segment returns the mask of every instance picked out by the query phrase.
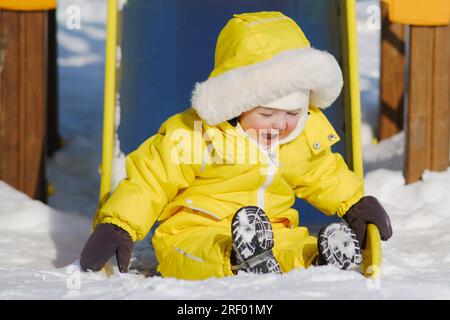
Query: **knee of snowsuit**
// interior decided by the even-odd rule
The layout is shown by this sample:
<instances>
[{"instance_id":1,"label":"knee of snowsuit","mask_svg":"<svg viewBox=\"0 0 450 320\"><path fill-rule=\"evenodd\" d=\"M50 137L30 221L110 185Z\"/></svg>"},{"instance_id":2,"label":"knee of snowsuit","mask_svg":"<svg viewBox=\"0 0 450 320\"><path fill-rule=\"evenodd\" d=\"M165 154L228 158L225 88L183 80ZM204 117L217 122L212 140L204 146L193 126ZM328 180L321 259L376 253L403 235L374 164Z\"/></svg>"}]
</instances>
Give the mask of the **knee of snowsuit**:
<instances>
[{"instance_id":1,"label":"knee of snowsuit","mask_svg":"<svg viewBox=\"0 0 450 320\"><path fill-rule=\"evenodd\" d=\"M209 217L203 216L197 211L184 207L185 214L192 215L192 225L186 224L186 215L175 215L163 222L156 230L153 239L153 245L159 263L158 270L162 276L190 280L200 280L212 277L223 277L233 275L230 262L230 256L232 248L231 223L230 219L215 221ZM288 228L282 224L272 224L274 235L274 245L273 252L283 272L287 272L295 268L305 268L311 265L318 252L317 245L317 240L314 236L310 236L307 228L303 227ZM181 224L176 220L183 216L184 223ZM183 228L177 228L180 224Z\"/></svg>"}]
</instances>

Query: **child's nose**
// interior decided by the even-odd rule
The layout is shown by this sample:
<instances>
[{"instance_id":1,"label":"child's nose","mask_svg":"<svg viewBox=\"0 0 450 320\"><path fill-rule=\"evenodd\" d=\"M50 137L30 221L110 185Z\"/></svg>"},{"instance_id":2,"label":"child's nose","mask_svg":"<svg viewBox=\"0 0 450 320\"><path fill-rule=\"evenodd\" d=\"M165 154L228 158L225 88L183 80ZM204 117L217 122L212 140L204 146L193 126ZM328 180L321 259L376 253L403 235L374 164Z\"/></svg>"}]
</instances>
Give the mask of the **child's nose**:
<instances>
[{"instance_id":1,"label":"child's nose","mask_svg":"<svg viewBox=\"0 0 450 320\"><path fill-rule=\"evenodd\" d=\"M283 119L281 119L273 123L273 129L278 130L282 132L287 128L287 121Z\"/></svg>"}]
</instances>

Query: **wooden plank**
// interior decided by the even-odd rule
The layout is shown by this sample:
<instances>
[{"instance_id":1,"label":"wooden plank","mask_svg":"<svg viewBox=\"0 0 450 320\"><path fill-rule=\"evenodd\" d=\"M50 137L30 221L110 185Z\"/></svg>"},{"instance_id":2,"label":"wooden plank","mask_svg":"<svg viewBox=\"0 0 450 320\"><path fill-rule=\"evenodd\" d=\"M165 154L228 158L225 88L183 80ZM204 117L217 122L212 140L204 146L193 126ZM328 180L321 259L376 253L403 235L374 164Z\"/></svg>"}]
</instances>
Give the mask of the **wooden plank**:
<instances>
[{"instance_id":1,"label":"wooden plank","mask_svg":"<svg viewBox=\"0 0 450 320\"><path fill-rule=\"evenodd\" d=\"M20 113L18 112L20 100L20 93L18 89L20 86L19 76L20 72L20 65L18 59L20 52L20 42L17 36L20 32L20 23L19 13L8 11L1 11L1 18L0 22L2 26L1 30L2 34L1 36L4 47L4 63L0 81L1 90L0 103L0 179L16 188L20 189L19 172L19 160L20 138L18 127L20 126Z\"/></svg>"},{"instance_id":2,"label":"wooden plank","mask_svg":"<svg viewBox=\"0 0 450 320\"><path fill-rule=\"evenodd\" d=\"M19 39L19 51L18 62L20 66L19 73L19 83L18 90L20 93L20 99L18 104L19 110L19 125L18 127L19 135L19 190L20 190L26 193L25 182L26 178L25 173L25 163L24 159L25 155L25 140L27 137L24 133L25 120L26 112L26 84L27 80L26 65L26 39L26 34L27 30L26 21L26 13L20 11L19 15L20 33L17 35Z\"/></svg>"},{"instance_id":3,"label":"wooden plank","mask_svg":"<svg viewBox=\"0 0 450 320\"><path fill-rule=\"evenodd\" d=\"M443 26L439 27L434 27L434 44L433 75L432 80L433 90L433 94L431 136L431 150L429 162L429 169L436 171L446 170L449 165L449 119L450 115L449 102L449 90L450 52L449 48L450 30L450 26Z\"/></svg>"},{"instance_id":4,"label":"wooden plank","mask_svg":"<svg viewBox=\"0 0 450 320\"><path fill-rule=\"evenodd\" d=\"M34 198L38 198L42 200L43 192L44 167L45 155L46 121L46 74L47 66L46 62L47 46L46 28L47 24L47 11L23 12L23 17L25 25L24 36L24 64L23 73L24 77L22 80L24 89L22 138L23 150L21 161L23 165L22 169L23 189L27 194Z\"/></svg>"},{"instance_id":5,"label":"wooden plank","mask_svg":"<svg viewBox=\"0 0 450 320\"><path fill-rule=\"evenodd\" d=\"M405 177L406 183L411 183L420 179L424 170L429 167L430 142L431 128L432 96L433 54L434 34L433 27L427 27L411 26L410 37L410 61L409 63L410 69L409 93L407 119L406 156L405 167Z\"/></svg>"},{"instance_id":6,"label":"wooden plank","mask_svg":"<svg viewBox=\"0 0 450 320\"><path fill-rule=\"evenodd\" d=\"M5 48L4 63L0 76L0 179L17 189L26 193L31 197L43 200L45 193L44 177L46 105L46 12L29 12L1 11L1 39Z\"/></svg>"},{"instance_id":7,"label":"wooden plank","mask_svg":"<svg viewBox=\"0 0 450 320\"><path fill-rule=\"evenodd\" d=\"M0 76L1 78L1 73L3 69L4 63L5 52L4 47L5 47L2 35L3 34L2 27L3 23L2 22L2 11L0 8ZM1 96L1 85L0 87L0 98Z\"/></svg>"},{"instance_id":8,"label":"wooden plank","mask_svg":"<svg viewBox=\"0 0 450 320\"><path fill-rule=\"evenodd\" d=\"M380 104L381 108L380 113L379 136L381 140L388 138L397 133L403 130L404 106L404 96L405 90L404 86L405 72L405 26L400 24L390 22L388 18L388 7L386 3L381 2L381 17L382 21L381 38L380 97Z\"/></svg>"}]
</instances>

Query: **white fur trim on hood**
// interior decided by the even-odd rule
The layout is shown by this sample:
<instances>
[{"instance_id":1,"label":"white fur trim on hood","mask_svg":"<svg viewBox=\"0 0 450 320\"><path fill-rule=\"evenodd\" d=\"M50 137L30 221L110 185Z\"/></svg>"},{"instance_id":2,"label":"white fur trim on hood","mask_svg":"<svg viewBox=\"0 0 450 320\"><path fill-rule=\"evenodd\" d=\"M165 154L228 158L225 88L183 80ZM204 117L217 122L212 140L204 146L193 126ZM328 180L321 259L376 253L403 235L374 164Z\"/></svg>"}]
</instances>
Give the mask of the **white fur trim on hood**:
<instances>
[{"instance_id":1,"label":"white fur trim on hood","mask_svg":"<svg viewBox=\"0 0 450 320\"><path fill-rule=\"evenodd\" d=\"M342 72L335 58L327 52L311 48L301 48L282 52L266 61L233 69L217 76L212 77L201 83L196 83L191 100L193 107L202 119L209 125L216 125L235 117L258 106L263 106L276 100L302 90L310 90L310 104L323 109L328 107L336 100L340 93L343 85Z\"/></svg>"}]
</instances>

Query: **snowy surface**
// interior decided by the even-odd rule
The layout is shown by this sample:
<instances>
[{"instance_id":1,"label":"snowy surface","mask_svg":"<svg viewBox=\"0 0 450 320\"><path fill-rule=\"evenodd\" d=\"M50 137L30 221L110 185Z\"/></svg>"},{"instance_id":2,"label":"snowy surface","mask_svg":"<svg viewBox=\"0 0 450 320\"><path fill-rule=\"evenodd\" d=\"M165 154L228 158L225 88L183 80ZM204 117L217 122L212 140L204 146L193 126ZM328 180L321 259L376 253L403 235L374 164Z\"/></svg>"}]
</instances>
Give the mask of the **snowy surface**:
<instances>
[{"instance_id":1,"label":"snowy surface","mask_svg":"<svg viewBox=\"0 0 450 320\"><path fill-rule=\"evenodd\" d=\"M383 243L383 264L382 275L375 283L354 272L336 270L331 267L314 267L304 270L296 270L280 276L243 274L233 277L200 281L184 281L137 274L136 269L154 270L156 262L147 238L136 247L132 273L118 274L108 277L101 273L80 273L77 261L81 249L89 234L92 217L97 203L99 181L98 168L101 157L101 139L105 26L106 11L105 0L60 0L58 12L59 29L58 34L59 45L61 130L65 145L49 163L47 168L49 180L55 187L55 193L49 200L49 206L33 200L0 181L0 299L249 299L424 299L450 299L450 196L450 172L425 172L422 181L406 186L402 174L404 137L403 133L376 145L371 144L376 129L378 96L379 32L375 15L378 1L357 1L363 123L363 137L366 193L377 197L390 214L394 231L393 239ZM81 29L67 29L69 5L79 5L81 15Z\"/></svg>"}]
</instances>

